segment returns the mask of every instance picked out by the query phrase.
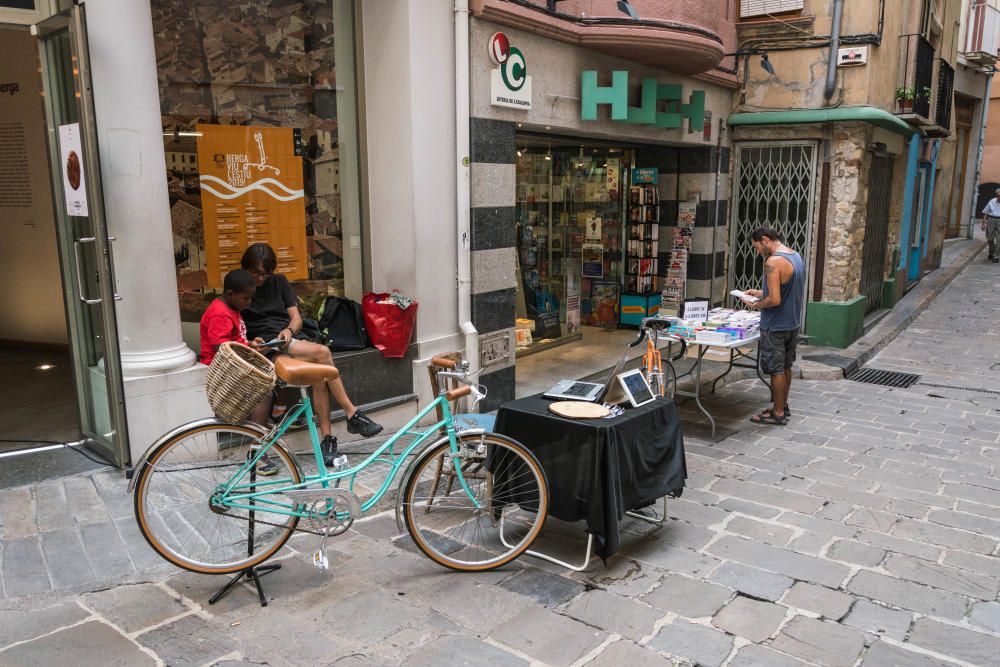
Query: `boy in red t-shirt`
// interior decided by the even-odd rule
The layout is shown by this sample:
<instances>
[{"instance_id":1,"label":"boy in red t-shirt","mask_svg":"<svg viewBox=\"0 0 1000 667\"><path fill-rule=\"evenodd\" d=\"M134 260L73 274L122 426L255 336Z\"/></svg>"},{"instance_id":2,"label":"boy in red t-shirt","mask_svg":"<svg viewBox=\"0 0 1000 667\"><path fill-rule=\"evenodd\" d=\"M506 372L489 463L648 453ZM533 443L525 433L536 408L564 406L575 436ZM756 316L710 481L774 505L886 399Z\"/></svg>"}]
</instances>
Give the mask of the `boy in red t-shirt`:
<instances>
[{"instance_id":1,"label":"boy in red t-shirt","mask_svg":"<svg viewBox=\"0 0 1000 667\"><path fill-rule=\"evenodd\" d=\"M222 295L213 301L206 310L200 321L201 351L199 360L209 366L222 343L233 341L253 347L247 339L247 330L240 312L248 307L256 291L256 281L248 271L237 269L227 273L224 279L224 289ZM263 342L257 338L255 344Z\"/></svg>"},{"instance_id":2,"label":"boy in red t-shirt","mask_svg":"<svg viewBox=\"0 0 1000 667\"><path fill-rule=\"evenodd\" d=\"M256 280L247 270L237 269L227 273L224 279L223 293L208 306L200 321L201 351L199 360L208 366L214 358L220 345L227 342L236 342L255 348L264 342L260 337L251 342L247 341L247 329L240 313L248 307L256 291ZM267 476L274 475L279 468L265 455L258 463L257 474Z\"/></svg>"}]
</instances>

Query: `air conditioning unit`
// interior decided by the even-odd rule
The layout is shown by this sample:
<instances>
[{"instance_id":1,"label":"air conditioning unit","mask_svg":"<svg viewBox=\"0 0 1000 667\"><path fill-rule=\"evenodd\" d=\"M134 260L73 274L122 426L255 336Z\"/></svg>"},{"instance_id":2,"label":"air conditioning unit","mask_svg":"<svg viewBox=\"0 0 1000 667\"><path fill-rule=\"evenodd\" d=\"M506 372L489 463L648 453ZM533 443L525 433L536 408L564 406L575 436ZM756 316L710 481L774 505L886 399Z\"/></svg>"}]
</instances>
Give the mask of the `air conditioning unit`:
<instances>
[{"instance_id":1,"label":"air conditioning unit","mask_svg":"<svg viewBox=\"0 0 1000 667\"><path fill-rule=\"evenodd\" d=\"M868 46L861 46L859 47L850 47L838 49L837 66L842 67L860 65L866 65L868 61Z\"/></svg>"}]
</instances>

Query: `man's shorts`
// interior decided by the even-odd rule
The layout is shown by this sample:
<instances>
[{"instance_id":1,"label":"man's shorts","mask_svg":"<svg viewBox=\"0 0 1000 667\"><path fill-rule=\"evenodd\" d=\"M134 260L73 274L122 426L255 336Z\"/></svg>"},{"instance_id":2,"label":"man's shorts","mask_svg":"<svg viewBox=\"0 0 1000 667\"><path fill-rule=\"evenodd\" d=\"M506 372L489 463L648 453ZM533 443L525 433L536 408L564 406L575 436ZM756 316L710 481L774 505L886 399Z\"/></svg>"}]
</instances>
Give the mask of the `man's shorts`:
<instances>
[{"instance_id":1,"label":"man's shorts","mask_svg":"<svg viewBox=\"0 0 1000 667\"><path fill-rule=\"evenodd\" d=\"M799 330L780 331L766 330L762 329L759 344L759 358L761 371L767 375L780 375L791 368L796 358L796 352Z\"/></svg>"}]
</instances>

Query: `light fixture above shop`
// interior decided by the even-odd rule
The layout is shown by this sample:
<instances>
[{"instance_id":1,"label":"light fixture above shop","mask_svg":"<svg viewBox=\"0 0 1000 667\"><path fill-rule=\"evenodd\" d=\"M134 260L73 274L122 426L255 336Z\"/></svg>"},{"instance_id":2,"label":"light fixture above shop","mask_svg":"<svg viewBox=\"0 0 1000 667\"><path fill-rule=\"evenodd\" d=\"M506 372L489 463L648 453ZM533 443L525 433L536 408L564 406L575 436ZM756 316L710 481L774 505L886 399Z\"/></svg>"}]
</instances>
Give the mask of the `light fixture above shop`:
<instances>
[{"instance_id":1,"label":"light fixture above shop","mask_svg":"<svg viewBox=\"0 0 1000 667\"><path fill-rule=\"evenodd\" d=\"M734 56L732 57L746 56L749 64L749 56L760 55L761 57L760 66L770 75L775 75L775 70L772 64L770 63L768 53L762 49L750 48L724 54L724 57Z\"/></svg>"},{"instance_id":2,"label":"light fixture above shop","mask_svg":"<svg viewBox=\"0 0 1000 667\"><path fill-rule=\"evenodd\" d=\"M761 60L760 64L763 69L770 74L773 75L775 74L775 70L769 61L768 54L764 52L761 56Z\"/></svg>"},{"instance_id":3,"label":"light fixture above shop","mask_svg":"<svg viewBox=\"0 0 1000 667\"><path fill-rule=\"evenodd\" d=\"M617 4L617 8L623 13L627 14L631 18L637 21L641 20L639 16L635 10L630 4L628 0L618 0Z\"/></svg>"}]
</instances>

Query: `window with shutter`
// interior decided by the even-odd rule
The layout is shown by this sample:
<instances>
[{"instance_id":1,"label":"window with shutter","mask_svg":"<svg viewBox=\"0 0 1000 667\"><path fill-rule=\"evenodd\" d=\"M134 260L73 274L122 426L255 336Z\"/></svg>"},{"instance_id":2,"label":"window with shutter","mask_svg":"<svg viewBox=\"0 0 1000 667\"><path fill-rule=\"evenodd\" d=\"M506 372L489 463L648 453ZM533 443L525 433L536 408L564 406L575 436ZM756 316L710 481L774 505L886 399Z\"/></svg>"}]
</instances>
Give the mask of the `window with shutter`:
<instances>
[{"instance_id":1,"label":"window with shutter","mask_svg":"<svg viewBox=\"0 0 1000 667\"><path fill-rule=\"evenodd\" d=\"M740 0L740 18L747 18L793 11L798 11L803 10L804 0Z\"/></svg>"}]
</instances>

